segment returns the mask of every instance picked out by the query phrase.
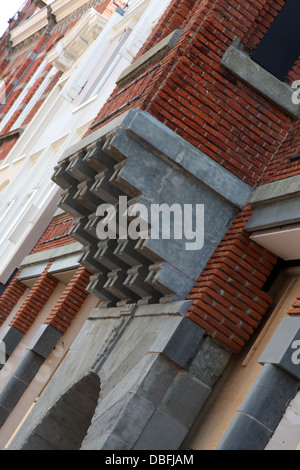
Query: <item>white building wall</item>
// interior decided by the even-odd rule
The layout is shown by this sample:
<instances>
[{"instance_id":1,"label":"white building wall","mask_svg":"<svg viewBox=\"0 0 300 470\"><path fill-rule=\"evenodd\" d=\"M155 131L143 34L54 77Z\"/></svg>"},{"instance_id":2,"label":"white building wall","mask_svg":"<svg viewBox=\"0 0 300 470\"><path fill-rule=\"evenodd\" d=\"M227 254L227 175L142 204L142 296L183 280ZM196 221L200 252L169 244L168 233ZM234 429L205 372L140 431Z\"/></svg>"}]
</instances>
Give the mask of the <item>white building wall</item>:
<instances>
[{"instance_id":1,"label":"white building wall","mask_svg":"<svg viewBox=\"0 0 300 470\"><path fill-rule=\"evenodd\" d=\"M52 73L60 69L64 72L60 80L36 115L23 133L10 153L0 166L0 182L5 180L0 202L0 282L6 283L13 271L34 246L51 220L59 197L59 189L51 180L54 168L64 150L81 139L113 90L116 82L121 73L130 63L151 32L155 23L169 4L171 0L131 0L124 16L116 12L109 21L92 9L85 14L74 27L55 47L48 55L47 60L55 66ZM99 85L97 75L102 81L98 92L93 95L92 88ZM84 96L89 97L84 103ZM6 180L8 173L11 179Z\"/></svg>"}]
</instances>

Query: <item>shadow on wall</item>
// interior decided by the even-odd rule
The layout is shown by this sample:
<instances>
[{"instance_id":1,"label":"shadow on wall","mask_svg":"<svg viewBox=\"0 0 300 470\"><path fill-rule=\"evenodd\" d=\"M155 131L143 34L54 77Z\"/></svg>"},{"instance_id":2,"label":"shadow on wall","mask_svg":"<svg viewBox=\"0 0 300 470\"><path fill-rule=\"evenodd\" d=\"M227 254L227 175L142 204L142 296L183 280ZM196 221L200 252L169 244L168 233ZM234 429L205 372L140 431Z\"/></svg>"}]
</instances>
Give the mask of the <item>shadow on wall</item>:
<instances>
[{"instance_id":1,"label":"shadow on wall","mask_svg":"<svg viewBox=\"0 0 300 470\"><path fill-rule=\"evenodd\" d=\"M100 377L96 374L91 372L70 388L54 405L44 417L40 424L37 426L24 445L21 450L79 450L90 426L97 406L100 393Z\"/></svg>"}]
</instances>

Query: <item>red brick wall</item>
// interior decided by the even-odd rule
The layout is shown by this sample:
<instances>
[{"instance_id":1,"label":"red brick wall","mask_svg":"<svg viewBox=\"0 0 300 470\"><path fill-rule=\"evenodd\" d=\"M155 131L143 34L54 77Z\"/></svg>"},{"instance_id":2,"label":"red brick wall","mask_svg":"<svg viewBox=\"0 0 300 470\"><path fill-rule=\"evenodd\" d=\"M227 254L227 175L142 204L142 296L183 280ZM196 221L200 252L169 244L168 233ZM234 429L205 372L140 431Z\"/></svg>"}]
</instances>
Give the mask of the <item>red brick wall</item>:
<instances>
[{"instance_id":1,"label":"red brick wall","mask_svg":"<svg viewBox=\"0 0 300 470\"><path fill-rule=\"evenodd\" d=\"M47 302L58 284L58 280L49 274L48 271L52 263L50 263L35 283L18 311L10 323L10 327L11 325L23 333L27 332Z\"/></svg>"},{"instance_id":2,"label":"red brick wall","mask_svg":"<svg viewBox=\"0 0 300 470\"><path fill-rule=\"evenodd\" d=\"M56 304L46 319L44 324L50 324L63 333L65 333L69 327L87 298L89 293L86 290L87 285L89 284L90 274L84 267L79 267Z\"/></svg>"},{"instance_id":3,"label":"red brick wall","mask_svg":"<svg viewBox=\"0 0 300 470\"><path fill-rule=\"evenodd\" d=\"M195 301L187 316L212 334L212 336L221 341L235 351L239 352L259 325L268 308L272 303L272 299L263 291L264 285L277 262L277 258L260 247L255 242L251 241L248 234L243 230L251 214L250 208L246 208L238 216L214 253L191 292L188 298Z\"/></svg>"},{"instance_id":4,"label":"red brick wall","mask_svg":"<svg viewBox=\"0 0 300 470\"><path fill-rule=\"evenodd\" d=\"M269 183L290 177L295 176L300 174L300 160L290 161L290 158L295 156L300 155L300 124L298 120L293 126L287 137L281 146L275 154L269 165L269 166L260 182L260 185Z\"/></svg>"},{"instance_id":5,"label":"red brick wall","mask_svg":"<svg viewBox=\"0 0 300 470\"><path fill-rule=\"evenodd\" d=\"M31 253L32 254L68 245L68 244L75 243L75 240L69 235L72 225L73 218L66 214L61 215L63 216L56 217L53 219L34 248Z\"/></svg>"},{"instance_id":6,"label":"red brick wall","mask_svg":"<svg viewBox=\"0 0 300 470\"><path fill-rule=\"evenodd\" d=\"M214 1L210 0L204 3L198 1L185 20L186 29L178 44L160 63L152 65L142 76L121 88L117 88L99 113L89 133L100 126L107 120L128 109L138 107L148 112L238 177L252 186L257 185L277 149L287 136L293 124L292 120L264 98L227 72L220 63L223 54L236 36L244 38L253 22L258 19L258 10L253 8L253 1L233 2L226 0ZM167 33L184 23L179 14L174 10L175 2L161 21L167 23ZM190 2L186 0L180 4L187 8L181 11L189 11ZM151 38L151 44L155 42L155 37L159 35L157 27Z\"/></svg>"},{"instance_id":7,"label":"red brick wall","mask_svg":"<svg viewBox=\"0 0 300 470\"><path fill-rule=\"evenodd\" d=\"M298 172L298 164L287 165L286 153L294 152L299 142L299 133L292 119L268 101L224 69L221 63L222 56L236 36L240 37L247 51L252 52L276 17L284 2L267 0L260 1L252 0L205 0L197 2L182 0L171 4L138 55L143 54L164 37L177 28L186 29L177 46L161 61L152 65L137 78L122 87L117 87L99 113L87 135L126 110L138 107L148 112L235 175L253 187L273 178L278 179L280 169L285 175ZM259 325L273 300L264 292L264 286L277 262L277 258L260 247L250 239L244 228L251 214L248 206L240 213L214 254L192 290L188 298L195 300L187 316L200 325L213 336L234 351L239 352ZM287 82L292 82L299 72L299 60L287 77Z\"/></svg>"},{"instance_id":8,"label":"red brick wall","mask_svg":"<svg viewBox=\"0 0 300 470\"><path fill-rule=\"evenodd\" d=\"M18 302L25 292L26 286L17 279L19 272L16 275L0 298L0 327L10 314Z\"/></svg>"}]
</instances>

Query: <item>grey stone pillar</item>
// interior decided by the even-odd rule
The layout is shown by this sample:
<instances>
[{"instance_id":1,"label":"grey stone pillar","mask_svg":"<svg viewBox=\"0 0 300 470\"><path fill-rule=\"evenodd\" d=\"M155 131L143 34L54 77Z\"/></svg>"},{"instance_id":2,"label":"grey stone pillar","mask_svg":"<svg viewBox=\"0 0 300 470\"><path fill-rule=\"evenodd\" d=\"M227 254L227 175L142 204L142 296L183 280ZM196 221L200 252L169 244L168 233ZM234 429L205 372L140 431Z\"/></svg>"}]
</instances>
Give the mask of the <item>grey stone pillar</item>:
<instances>
[{"instance_id":1,"label":"grey stone pillar","mask_svg":"<svg viewBox=\"0 0 300 470\"><path fill-rule=\"evenodd\" d=\"M285 318L268 345L259 361L264 366L237 412L218 445L217 450L264 450L290 402L296 395L300 385L300 318Z\"/></svg>"},{"instance_id":2,"label":"grey stone pillar","mask_svg":"<svg viewBox=\"0 0 300 470\"><path fill-rule=\"evenodd\" d=\"M10 357L12 353L15 349L24 336L24 333L23 333L19 330L13 326L10 326L6 331L1 341L4 343L5 347L6 357L6 361ZM1 369L1 364L0 367Z\"/></svg>"},{"instance_id":3,"label":"grey stone pillar","mask_svg":"<svg viewBox=\"0 0 300 470\"><path fill-rule=\"evenodd\" d=\"M14 408L46 359L54 348L62 334L57 329L50 325L43 325L39 330L31 343L28 347L28 351L0 394L0 426L1 428Z\"/></svg>"}]
</instances>

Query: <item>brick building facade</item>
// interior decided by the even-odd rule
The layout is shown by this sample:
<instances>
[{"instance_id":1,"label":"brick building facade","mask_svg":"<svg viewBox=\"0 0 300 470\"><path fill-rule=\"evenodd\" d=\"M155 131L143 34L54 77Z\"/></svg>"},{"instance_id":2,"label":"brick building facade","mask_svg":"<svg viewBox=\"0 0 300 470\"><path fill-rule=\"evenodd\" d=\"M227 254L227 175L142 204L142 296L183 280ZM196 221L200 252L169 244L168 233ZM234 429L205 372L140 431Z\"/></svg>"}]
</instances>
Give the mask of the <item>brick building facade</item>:
<instances>
[{"instance_id":1,"label":"brick building facade","mask_svg":"<svg viewBox=\"0 0 300 470\"><path fill-rule=\"evenodd\" d=\"M296 449L300 440L300 429L293 419L299 412L299 251L299 96L300 59L296 35L299 6L295 0L240 0L211 0L133 1L129 2L56 0L45 6L28 0L1 40L0 70L7 97L1 107L0 150L0 185L3 220L0 277L3 292L0 301L1 340L6 345L6 361L0 373L0 440L2 447L21 449L175 450L180 449ZM120 237L100 241L97 232L100 204L113 204L120 216L120 196L149 209L153 204L204 205L203 249L190 251L181 237L131 240ZM274 44L281 37L276 62L268 41Z\"/></svg>"}]
</instances>

